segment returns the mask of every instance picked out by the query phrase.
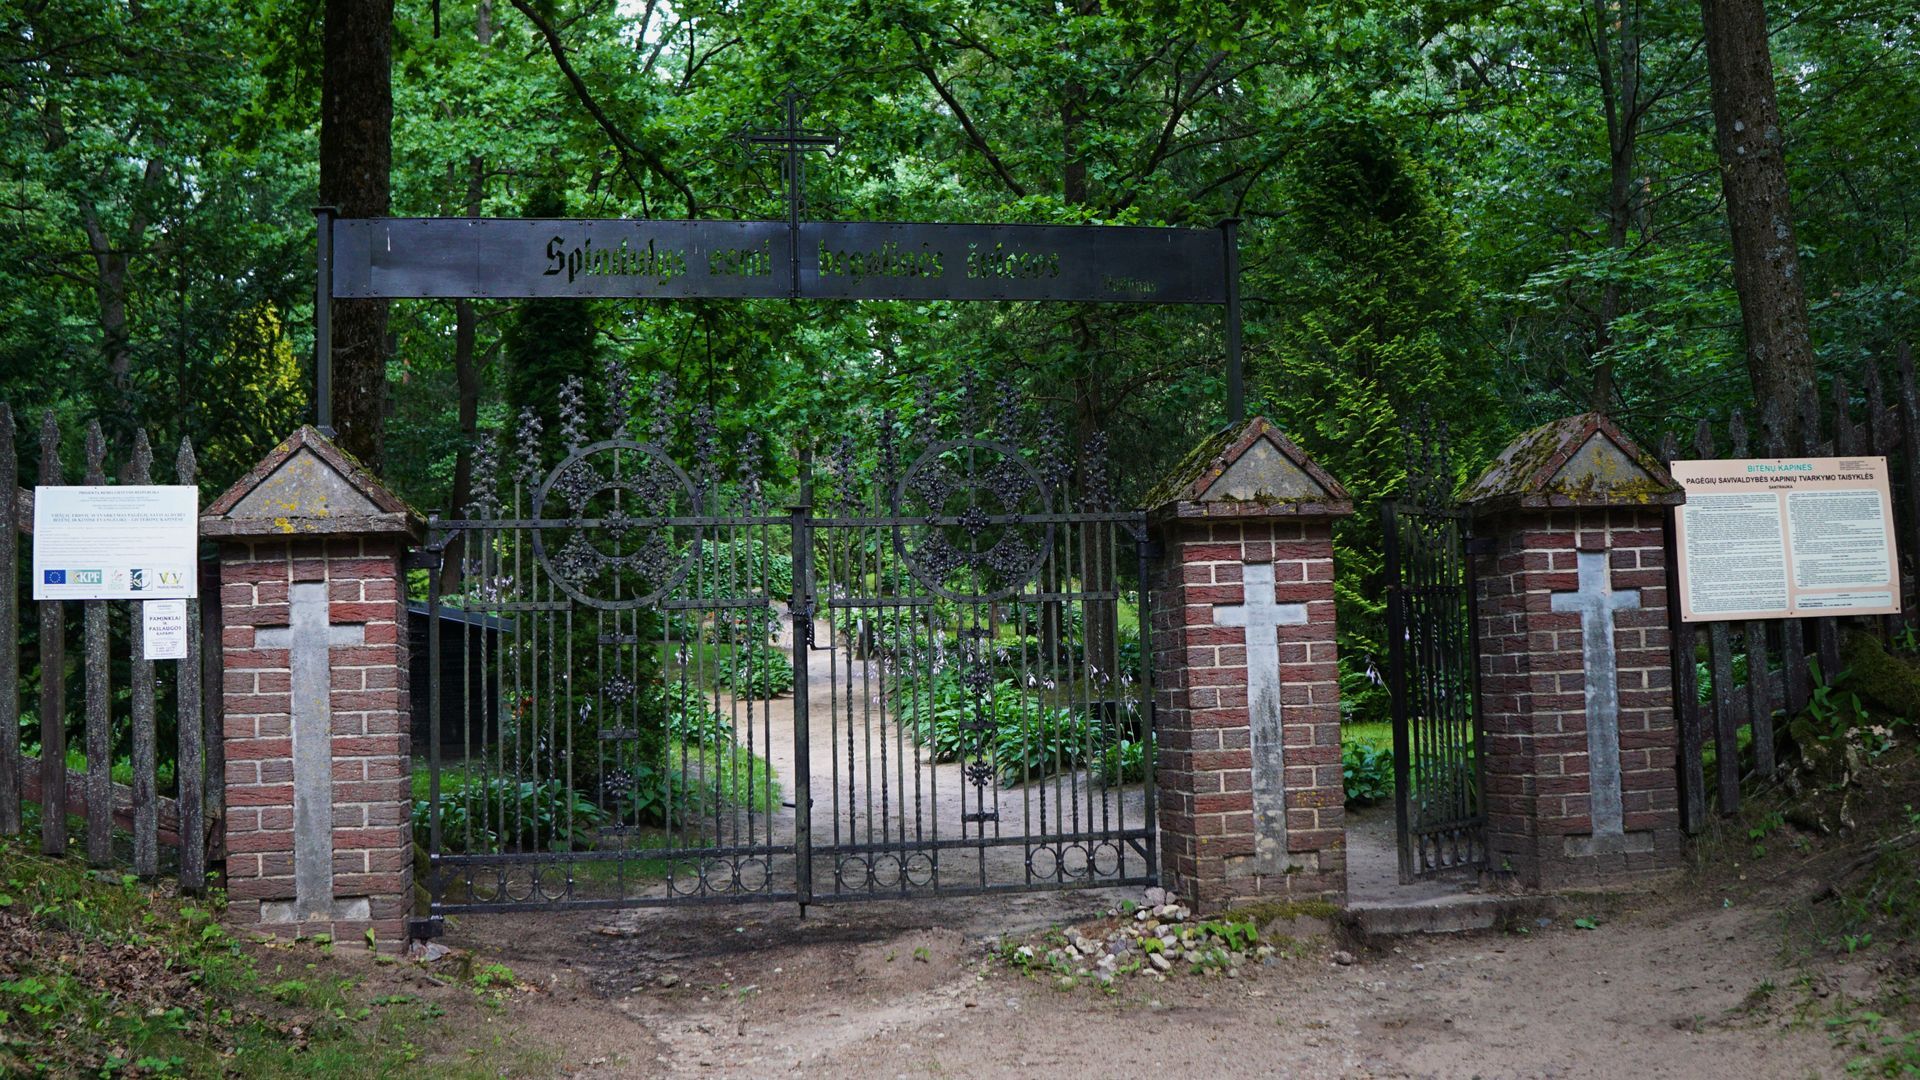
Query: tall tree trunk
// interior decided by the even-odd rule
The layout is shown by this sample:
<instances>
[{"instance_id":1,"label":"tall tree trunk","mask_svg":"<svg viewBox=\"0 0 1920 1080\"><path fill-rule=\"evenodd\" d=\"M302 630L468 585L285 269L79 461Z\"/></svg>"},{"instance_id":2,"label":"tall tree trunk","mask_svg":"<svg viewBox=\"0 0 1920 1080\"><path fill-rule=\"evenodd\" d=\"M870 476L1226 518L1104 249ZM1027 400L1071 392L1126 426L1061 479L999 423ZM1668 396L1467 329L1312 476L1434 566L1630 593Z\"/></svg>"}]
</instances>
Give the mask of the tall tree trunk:
<instances>
[{"instance_id":1,"label":"tall tree trunk","mask_svg":"<svg viewBox=\"0 0 1920 1080\"><path fill-rule=\"evenodd\" d=\"M390 78L393 0L326 0L324 15L319 197L345 217L379 217L389 213L392 103ZM377 472L381 464L386 402L387 304L379 299L333 302L333 416L341 446Z\"/></svg>"},{"instance_id":2,"label":"tall tree trunk","mask_svg":"<svg viewBox=\"0 0 1920 1080\"><path fill-rule=\"evenodd\" d=\"M453 517L465 516L472 497L473 455L478 434L477 413L480 391L477 350L477 315L474 303L466 298L455 301L455 341L453 358L456 377L458 422L460 434L448 510ZM454 534L447 547L442 566L442 592L452 592L460 585L464 532ZM466 216L479 217L482 205L484 162L478 155L469 159L466 199Z\"/></svg>"},{"instance_id":3,"label":"tall tree trunk","mask_svg":"<svg viewBox=\"0 0 1920 1080\"><path fill-rule=\"evenodd\" d=\"M1617 253L1627 248L1638 188L1634 174L1641 103L1639 99L1640 41L1636 7L1613 0L1593 0L1595 62L1608 131L1609 183L1606 213L1608 247ZM1601 412L1610 411L1615 389L1614 370L1609 351L1614 342L1613 325L1622 312L1623 288L1618 278L1610 276L1603 286L1595 317L1593 352L1595 359L1592 407ZM1609 32L1617 25L1617 37Z\"/></svg>"},{"instance_id":4,"label":"tall tree trunk","mask_svg":"<svg viewBox=\"0 0 1920 1080\"><path fill-rule=\"evenodd\" d=\"M1806 303L1798 262L1764 8L1761 0L1701 0L1718 153L1732 244L1735 285L1740 299L1750 379L1762 415L1770 404L1787 429L1794 425L1796 396L1815 379Z\"/></svg>"}]
</instances>

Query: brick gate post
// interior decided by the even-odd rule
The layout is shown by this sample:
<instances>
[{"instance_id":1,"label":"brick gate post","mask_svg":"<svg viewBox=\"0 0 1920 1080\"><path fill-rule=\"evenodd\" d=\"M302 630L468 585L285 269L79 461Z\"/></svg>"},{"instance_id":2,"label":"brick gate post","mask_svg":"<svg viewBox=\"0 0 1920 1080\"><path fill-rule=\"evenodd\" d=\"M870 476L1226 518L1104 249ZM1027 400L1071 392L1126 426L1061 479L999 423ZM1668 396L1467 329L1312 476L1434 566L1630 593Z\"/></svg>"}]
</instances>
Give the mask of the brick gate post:
<instances>
[{"instance_id":1,"label":"brick gate post","mask_svg":"<svg viewBox=\"0 0 1920 1080\"><path fill-rule=\"evenodd\" d=\"M1664 468L1596 412L1543 425L1517 439L1466 492L1477 536L1491 540L1491 551L1475 556L1489 865L1532 889L1617 883L1678 866L1681 855L1663 518L1685 495Z\"/></svg>"},{"instance_id":2,"label":"brick gate post","mask_svg":"<svg viewBox=\"0 0 1920 1080\"><path fill-rule=\"evenodd\" d=\"M1197 906L1212 908L1255 895L1344 899L1346 858L1335 639L1331 522L1353 512L1347 492L1266 419L1260 417L1212 436L1185 459L1148 500L1156 553L1152 598L1160 841L1164 883Z\"/></svg>"},{"instance_id":3,"label":"brick gate post","mask_svg":"<svg viewBox=\"0 0 1920 1080\"><path fill-rule=\"evenodd\" d=\"M423 532L420 517L312 427L302 427L208 508L200 531L220 544L229 917L243 928L279 935L329 934L340 942L373 930L382 948L402 947L413 894L404 554Z\"/></svg>"}]
</instances>

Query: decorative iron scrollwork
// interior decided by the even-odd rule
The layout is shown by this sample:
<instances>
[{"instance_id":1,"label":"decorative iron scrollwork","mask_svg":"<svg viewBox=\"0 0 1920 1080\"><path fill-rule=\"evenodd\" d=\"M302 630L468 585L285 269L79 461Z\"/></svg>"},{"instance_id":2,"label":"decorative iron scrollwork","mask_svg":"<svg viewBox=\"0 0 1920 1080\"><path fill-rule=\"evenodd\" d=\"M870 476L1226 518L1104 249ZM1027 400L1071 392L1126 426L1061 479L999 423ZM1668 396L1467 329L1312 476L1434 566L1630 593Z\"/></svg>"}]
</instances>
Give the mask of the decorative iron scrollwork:
<instances>
[{"instance_id":1,"label":"decorative iron scrollwork","mask_svg":"<svg viewBox=\"0 0 1920 1080\"><path fill-rule=\"evenodd\" d=\"M698 548L698 529L661 523L658 518L697 514L702 501L691 480L658 446L624 440L610 440L575 449L534 492L533 513L542 523L532 534L534 552L554 583L580 604L603 609L628 609L658 602L678 585L689 571L692 552Z\"/></svg>"},{"instance_id":2,"label":"decorative iron scrollwork","mask_svg":"<svg viewBox=\"0 0 1920 1080\"><path fill-rule=\"evenodd\" d=\"M1052 546L1052 524L1028 520L1049 510L1050 489L1041 476L1016 449L1001 443L972 438L938 441L921 453L898 483L896 497L904 513L925 518L927 523L911 527L898 541L908 569L923 586L940 595L972 603L1015 595L1037 578ZM955 580L964 570L966 580Z\"/></svg>"}]
</instances>

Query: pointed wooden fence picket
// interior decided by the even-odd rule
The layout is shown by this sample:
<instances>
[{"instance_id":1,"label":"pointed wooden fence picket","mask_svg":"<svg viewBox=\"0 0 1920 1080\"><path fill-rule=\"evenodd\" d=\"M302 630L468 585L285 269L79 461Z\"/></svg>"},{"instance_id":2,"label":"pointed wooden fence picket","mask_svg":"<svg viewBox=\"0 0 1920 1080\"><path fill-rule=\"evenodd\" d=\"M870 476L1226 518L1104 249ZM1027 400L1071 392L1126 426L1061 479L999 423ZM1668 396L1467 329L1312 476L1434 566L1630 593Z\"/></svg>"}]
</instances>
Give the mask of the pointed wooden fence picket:
<instances>
[{"instance_id":1,"label":"pointed wooden fence picket","mask_svg":"<svg viewBox=\"0 0 1920 1080\"><path fill-rule=\"evenodd\" d=\"M188 655L184 660L160 662L144 658L138 601L32 601L30 578L22 574L24 536L30 551L34 492L20 487L15 421L10 407L0 402L0 579L7 584L0 588L0 834L18 835L24 827L23 802L40 804L40 850L61 857L69 852L69 815L84 819L84 850L89 864L102 869L124 862L137 874L150 878L162 873L163 850L178 854L170 861L184 891L199 892L206 884L210 848L215 848L222 786L217 702L219 649L203 649L203 608L217 613L218 577L202 574L201 600L188 602ZM38 485L66 484L58 425L49 411L40 425ZM96 421L86 430L83 484L108 484L108 446ZM121 482L138 485L155 482L151 446L142 430L126 458ZM70 682L80 683L82 771L69 768ZM35 690L39 753L23 753L22 696ZM196 465L192 446L183 438L174 465L175 484L195 485ZM115 708L116 625L121 626L127 694ZM81 649L75 662L67 650L71 608L79 607ZM23 603L36 608L37 625L29 643L23 634ZM170 720L177 739L159 740L162 719ZM127 766L129 783L113 780L115 762ZM172 796L159 790L163 771L175 780Z\"/></svg>"}]
</instances>

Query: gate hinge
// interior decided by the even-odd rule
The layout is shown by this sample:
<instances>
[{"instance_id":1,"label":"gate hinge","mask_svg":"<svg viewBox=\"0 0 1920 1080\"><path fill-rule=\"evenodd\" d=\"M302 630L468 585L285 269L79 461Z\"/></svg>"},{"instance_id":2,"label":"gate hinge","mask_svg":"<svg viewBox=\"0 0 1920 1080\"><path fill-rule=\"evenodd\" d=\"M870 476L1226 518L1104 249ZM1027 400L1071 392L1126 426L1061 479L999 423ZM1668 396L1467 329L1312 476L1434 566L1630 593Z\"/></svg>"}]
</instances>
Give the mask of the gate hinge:
<instances>
[{"instance_id":1,"label":"gate hinge","mask_svg":"<svg viewBox=\"0 0 1920 1080\"><path fill-rule=\"evenodd\" d=\"M443 935L445 931L445 917L436 915L424 918L411 918L407 920L407 936L409 941L428 941Z\"/></svg>"},{"instance_id":2,"label":"gate hinge","mask_svg":"<svg viewBox=\"0 0 1920 1080\"><path fill-rule=\"evenodd\" d=\"M443 560L443 552L437 549L429 548L410 550L404 558L404 568L410 570L415 569L440 570Z\"/></svg>"},{"instance_id":3,"label":"gate hinge","mask_svg":"<svg viewBox=\"0 0 1920 1080\"><path fill-rule=\"evenodd\" d=\"M1495 554L1496 544L1494 537L1466 537L1464 545L1465 553L1471 556Z\"/></svg>"}]
</instances>

